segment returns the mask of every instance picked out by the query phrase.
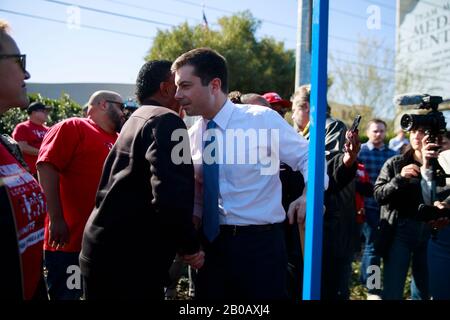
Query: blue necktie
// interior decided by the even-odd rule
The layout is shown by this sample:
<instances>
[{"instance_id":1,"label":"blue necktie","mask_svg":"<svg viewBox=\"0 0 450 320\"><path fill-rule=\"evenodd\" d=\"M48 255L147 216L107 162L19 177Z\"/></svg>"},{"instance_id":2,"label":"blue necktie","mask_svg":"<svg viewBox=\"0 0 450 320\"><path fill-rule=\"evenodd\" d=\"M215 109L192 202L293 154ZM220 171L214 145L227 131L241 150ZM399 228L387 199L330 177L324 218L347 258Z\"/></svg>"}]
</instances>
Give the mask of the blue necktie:
<instances>
[{"instance_id":1,"label":"blue necktie","mask_svg":"<svg viewBox=\"0 0 450 320\"><path fill-rule=\"evenodd\" d=\"M214 148L211 152L203 153L203 210L202 223L205 236L211 242L216 238L219 233L219 210L218 206L219 184L218 178L219 176L219 169L217 161L215 159L213 162L209 161L205 162L205 156L209 158L216 159L216 154L217 150ZM213 144L217 147L216 138L213 134L209 140L205 141L204 148L204 152L208 145ZM214 121L210 120L207 125L207 130L211 129L215 129L217 125Z\"/></svg>"}]
</instances>

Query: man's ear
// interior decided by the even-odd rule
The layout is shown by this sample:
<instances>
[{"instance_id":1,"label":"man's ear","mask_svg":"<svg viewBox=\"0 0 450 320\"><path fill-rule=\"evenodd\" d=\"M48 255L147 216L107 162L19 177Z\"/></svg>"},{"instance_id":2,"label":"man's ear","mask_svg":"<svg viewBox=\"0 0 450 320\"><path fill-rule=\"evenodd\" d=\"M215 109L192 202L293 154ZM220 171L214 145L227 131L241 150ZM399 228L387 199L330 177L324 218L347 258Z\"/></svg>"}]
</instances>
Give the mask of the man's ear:
<instances>
[{"instance_id":1,"label":"man's ear","mask_svg":"<svg viewBox=\"0 0 450 320\"><path fill-rule=\"evenodd\" d=\"M212 79L210 83L212 90L214 93L220 91L221 91L221 80L219 78L215 78L213 79Z\"/></svg>"},{"instance_id":2,"label":"man's ear","mask_svg":"<svg viewBox=\"0 0 450 320\"><path fill-rule=\"evenodd\" d=\"M108 108L108 104L105 99L102 99L99 104L100 109L104 111Z\"/></svg>"},{"instance_id":3,"label":"man's ear","mask_svg":"<svg viewBox=\"0 0 450 320\"><path fill-rule=\"evenodd\" d=\"M169 92L168 89L167 82L161 82L160 85L160 94L165 97L166 96L167 96Z\"/></svg>"},{"instance_id":4,"label":"man's ear","mask_svg":"<svg viewBox=\"0 0 450 320\"><path fill-rule=\"evenodd\" d=\"M305 112L306 110L309 114L310 112L310 103L308 102L306 102L306 107L305 110L306 108Z\"/></svg>"}]
</instances>

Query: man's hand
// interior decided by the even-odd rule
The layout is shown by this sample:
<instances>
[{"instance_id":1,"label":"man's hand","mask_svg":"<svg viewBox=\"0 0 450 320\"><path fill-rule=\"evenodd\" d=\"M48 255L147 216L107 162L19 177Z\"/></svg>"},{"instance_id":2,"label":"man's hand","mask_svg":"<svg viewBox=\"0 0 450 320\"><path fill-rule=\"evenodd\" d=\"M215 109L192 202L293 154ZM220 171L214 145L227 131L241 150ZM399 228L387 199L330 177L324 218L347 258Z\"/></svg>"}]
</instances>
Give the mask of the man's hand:
<instances>
[{"instance_id":1,"label":"man's hand","mask_svg":"<svg viewBox=\"0 0 450 320\"><path fill-rule=\"evenodd\" d=\"M199 269L203 267L205 254L203 250L199 250L197 253L190 255L183 255L182 258L183 262L190 265L191 267L195 269Z\"/></svg>"},{"instance_id":2,"label":"man's hand","mask_svg":"<svg viewBox=\"0 0 450 320\"><path fill-rule=\"evenodd\" d=\"M410 164L402 168L400 175L403 177L408 179L414 177L418 177L420 173L420 169L417 165L413 164Z\"/></svg>"},{"instance_id":3,"label":"man's hand","mask_svg":"<svg viewBox=\"0 0 450 320\"><path fill-rule=\"evenodd\" d=\"M69 242L70 236L68 228L64 218L53 218L55 219L50 219L49 224L49 237L48 244L52 247L57 249L64 248L65 245Z\"/></svg>"},{"instance_id":4,"label":"man's hand","mask_svg":"<svg viewBox=\"0 0 450 320\"><path fill-rule=\"evenodd\" d=\"M306 210L306 186L305 189L302 195L291 203L288 210L287 214L289 222L289 224L293 224L295 221L300 224L303 224L305 220Z\"/></svg>"},{"instance_id":5,"label":"man's hand","mask_svg":"<svg viewBox=\"0 0 450 320\"><path fill-rule=\"evenodd\" d=\"M359 139L358 132L347 131L346 134L346 138L347 140L344 146L344 156L343 160L344 164L347 168L349 168L353 165L357 158L358 154L360 150L361 144Z\"/></svg>"},{"instance_id":6,"label":"man's hand","mask_svg":"<svg viewBox=\"0 0 450 320\"><path fill-rule=\"evenodd\" d=\"M36 148L32 146L26 141L18 141L18 144L22 152L23 153L34 156L37 156L39 152L39 148Z\"/></svg>"},{"instance_id":7,"label":"man's hand","mask_svg":"<svg viewBox=\"0 0 450 320\"><path fill-rule=\"evenodd\" d=\"M69 242L70 236L68 228L63 214L60 197L59 180L59 173L56 167L52 164L48 162L40 162L36 164L40 183L47 198L49 222L49 237L48 244L52 247L58 249L62 248Z\"/></svg>"},{"instance_id":8,"label":"man's hand","mask_svg":"<svg viewBox=\"0 0 450 320\"><path fill-rule=\"evenodd\" d=\"M197 216L193 215L193 222L195 230L199 231L202 225L202 218Z\"/></svg>"}]
</instances>

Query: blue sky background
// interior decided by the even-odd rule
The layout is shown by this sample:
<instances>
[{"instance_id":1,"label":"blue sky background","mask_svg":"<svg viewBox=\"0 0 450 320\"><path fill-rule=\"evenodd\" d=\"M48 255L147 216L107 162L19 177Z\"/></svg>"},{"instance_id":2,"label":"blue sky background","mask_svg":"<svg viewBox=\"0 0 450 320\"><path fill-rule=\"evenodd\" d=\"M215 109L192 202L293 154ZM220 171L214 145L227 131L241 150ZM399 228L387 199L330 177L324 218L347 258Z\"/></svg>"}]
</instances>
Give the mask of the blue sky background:
<instances>
[{"instance_id":1,"label":"blue sky background","mask_svg":"<svg viewBox=\"0 0 450 320\"><path fill-rule=\"evenodd\" d=\"M248 9L254 16L262 21L261 27L257 33L257 37L270 36L285 43L286 48L295 49L297 16L297 0L232 0L228 1L220 0L121 0L67 0L57 1L35 0L2 0L0 6L0 17L10 22L13 34L22 52L27 54L27 62L32 82L58 83L69 82L96 82L133 83L138 71L158 29L168 29L185 21L192 25L201 23L203 3L208 21L212 29L217 28L216 22L219 17ZM382 40L385 47L394 49L395 21L395 0L330 0L329 51L344 54L347 60L355 60L355 48L358 37L376 37ZM69 5L83 6L152 21L139 21L81 9L80 14L81 29L70 29L66 23L70 16L67 12ZM366 25L368 16L367 9L371 5L378 5L381 12L381 30L369 30ZM83 27L83 25L106 29L114 32L109 32Z\"/></svg>"}]
</instances>

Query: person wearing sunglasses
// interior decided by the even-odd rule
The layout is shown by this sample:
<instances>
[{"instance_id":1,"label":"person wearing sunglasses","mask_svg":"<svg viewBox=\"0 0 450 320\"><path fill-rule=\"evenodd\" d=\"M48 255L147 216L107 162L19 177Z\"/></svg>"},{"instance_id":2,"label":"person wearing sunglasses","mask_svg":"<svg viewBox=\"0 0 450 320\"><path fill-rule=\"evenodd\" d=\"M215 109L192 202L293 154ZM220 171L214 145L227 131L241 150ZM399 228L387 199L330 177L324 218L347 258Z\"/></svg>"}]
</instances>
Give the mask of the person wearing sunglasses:
<instances>
[{"instance_id":1,"label":"person wearing sunglasses","mask_svg":"<svg viewBox=\"0 0 450 320\"><path fill-rule=\"evenodd\" d=\"M0 135L0 249L2 256L2 263L0 263L0 274L3 275L0 287L0 300L6 299L25 300L46 298L42 269L42 250L44 235L44 221L46 213L46 202L44 194L36 179L27 170L27 165L23 158L18 145L13 139L5 135ZM29 79L30 75L26 70L25 55L21 54L15 40L10 36L7 22L0 19L0 116L10 109L17 107L24 109L29 105L25 80Z\"/></svg>"},{"instance_id":2,"label":"person wearing sunglasses","mask_svg":"<svg viewBox=\"0 0 450 320\"><path fill-rule=\"evenodd\" d=\"M100 179L105 159L116 140L124 120L123 109L123 99L118 93L110 91L97 91L90 97L87 118L72 117L54 125L45 136L40 149L37 162L37 168L39 179L48 200L48 219L45 226L44 257L44 265L47 271L46 280L50 300L78 300L81 296L82 288L77 286L68 288L67 282L72 273L67 274L68 267L78 265L78 258L81 248L81 243L84 226L95 205L95 196Z\"/></svg>"}]
</instances>

